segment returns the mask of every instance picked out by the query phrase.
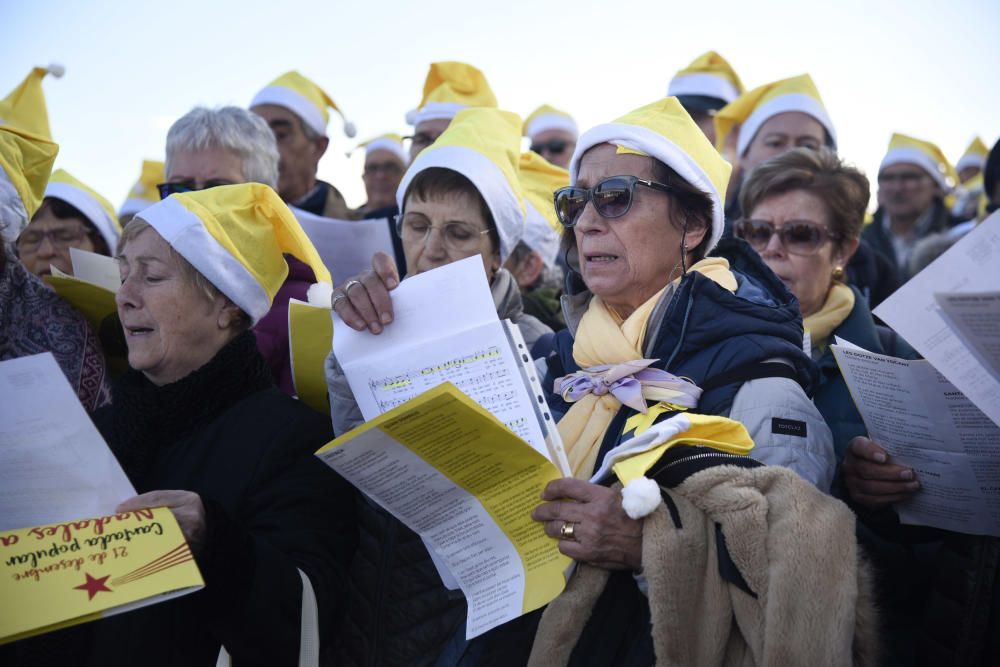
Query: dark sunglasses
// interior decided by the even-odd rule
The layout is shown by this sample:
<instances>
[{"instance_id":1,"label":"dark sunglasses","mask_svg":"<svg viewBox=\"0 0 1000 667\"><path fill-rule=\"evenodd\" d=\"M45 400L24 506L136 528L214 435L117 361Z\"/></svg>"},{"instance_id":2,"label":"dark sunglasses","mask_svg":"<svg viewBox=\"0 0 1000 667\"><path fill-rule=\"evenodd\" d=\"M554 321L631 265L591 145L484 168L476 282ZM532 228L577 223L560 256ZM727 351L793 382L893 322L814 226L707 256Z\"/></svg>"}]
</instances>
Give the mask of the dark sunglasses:
<instances>
[{"instance_id":1,"label":"dark sunglasses","mask_svg":"<svg viewBox=\"0 0 1000 667\"><path fill-rule=\"evenodd\" d=\"M603 218L616 218L624 216L632 206L636 184L664 192L671 192L672 188L665 184L643 179L630 175L625 176L615 176L602 180L592 188L568 187L561 188L554 193L554 205L558 219L562 225L568 228L575 226L579 217L588 203L593 202L595 211Z\"/></svg>"},{"instance_id":2,"label":"dark sunglasses","mask_svg":"<svg viewBox=\"0 0 1000 667\"><path fill-rule=\"evenodd\" d=\"M733 229L736 236L746 241L760 254L767 247L773 235L777 234L779 240L786 251L792 254L808 256L816 253L827 239L838 240L838 236L832 234L823 226L815 222L804 220L789 220L778 229L771 221L750 219L741 219L734 224Z\"/></svg>"},{"instance_id":3,"label":"dark sunglasses","mask_svg":"<svg viewBox=\"0 0 1000 667\"><path fill-rule=\"evenodd\" d=\"M561 140L552 140L546 143L532 144L530 147L530 151L541 154L545 151L555 154L559 154L566 150L569 144L568 142Z\"/></svg>"},{"instance_id":4,"label":"dark sunglasses","mask_svg":"<svg viewBox=\"0 0 1000 667\"><path fill-rule=\"evenodd\" d=\"M212 188L224 185L231 185L232 183L228 181L219 181L211 180L204 183L199 186L193 179L192 181L174 182L161 183L156 186L159 192L161 200L165 199L174 194L198 191Z\"/></svg>"}]
</instances>

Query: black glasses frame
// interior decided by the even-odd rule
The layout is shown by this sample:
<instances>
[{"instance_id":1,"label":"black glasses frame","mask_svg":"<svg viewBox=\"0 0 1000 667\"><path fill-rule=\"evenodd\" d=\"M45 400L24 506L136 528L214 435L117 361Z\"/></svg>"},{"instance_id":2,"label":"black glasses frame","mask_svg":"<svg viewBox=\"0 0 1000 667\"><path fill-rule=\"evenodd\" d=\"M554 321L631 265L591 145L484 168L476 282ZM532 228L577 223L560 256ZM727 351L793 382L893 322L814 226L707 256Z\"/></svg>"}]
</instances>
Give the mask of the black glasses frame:
<instances>
[{"instance_id":1,"label":"black glasses frame","mask_svg":"<svg viewBox=\"0 0 1000 667\"><path fill-rule=\"evenodd\" d=\"M591 188L583 188L572 186L561 188L554 193L553 202L559 222L566 228L573 228L588 203L592 203L596 212L603 218L612 219L624 216L629 212L634 200L634 193L636 185L641 185L661 192L670 193L675 190L670 185L637 177L633 175L619 175L604 179ZM627 183L628 200L623 212L612 215L606 214L594 199L595 192L610 181L623 180ZM586 201L580 208L572 220L566 220L560 209L559 203L560 197L579 196L586 193Z\"/></svg>"}]
</instances>

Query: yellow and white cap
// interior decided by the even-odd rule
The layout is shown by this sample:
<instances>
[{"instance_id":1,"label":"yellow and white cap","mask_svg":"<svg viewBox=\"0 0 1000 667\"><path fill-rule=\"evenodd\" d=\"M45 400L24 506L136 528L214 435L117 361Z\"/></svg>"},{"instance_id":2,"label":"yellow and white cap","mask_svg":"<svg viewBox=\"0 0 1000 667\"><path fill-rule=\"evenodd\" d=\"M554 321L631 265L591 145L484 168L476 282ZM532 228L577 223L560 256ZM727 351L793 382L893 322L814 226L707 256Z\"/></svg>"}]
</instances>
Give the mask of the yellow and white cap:
<instances>
[{"instance_id":1,"label":"yellow and white cap","mask_svg":"<svg viewBox=\"0 0 1000 667\"><path fill-rule=\"evenodd\" d=\"M968 167L975 167L983 169L990 150L979 137L975 137L958 161L955 166L955 171L959 172Z\"/></svg>"},{"instance_id":2,"label":"yellow and white cap","mask_svg":"<svg viewBox=\"0 0 1000 667\"><path fill-rule=\"evenodd\" d=\"M452 120L460 110L469 107L483 107L496 108L498 103L483 73L474 66L454 61L432 63L425 81L422 100L416 109L412 110L405 115L407 123L414 126L429 120Z\"/></svg>"},{"instance_id":3,"label":"yellow and white cap","mask_svg":"<svg viewBox=\"0 0 1000 667\"><path fill-rule=\"evenodd\" d=\"M521 120L516 113L487 108L461 109L444 133L430 146L418 155L405 173L397 191L397 201L400 211L404 211L404 200L408 187L416 175L427 168L446 168L457 172L469 179L483 198L492 215L499 236L501 263L505 262L524 233L525 209L522 189L518 175L520 158Z\"/></svg>"},{"instance_id":4,"label":"yellow and white cap","mask_svg":"<svg viewBox=\"0 0 1000 667\"><path fill-rule=\"evenodd\" d=\"M932 143L898 133L894 133L891 138L888 150L879 167L879 174L888 167L903 163L913 164L925 170L937 183L947 193L958 181L957 175L949 162L939 147Z\"/></svg>"},{"instance_id":5,"label":"yellow and white cap","mask_svg":"<svg viewBox=\"0 0 1000 667\"><path fill-rule=\"evenodd\" d=\"M667 96L702 96L720 99L729 104L744 92L743 84L728 61L715 51L708 51L698 57L687 67L677 72L669 84Z\"/></svg>"},{"instance_id":6,"label":"yellow and white cap","mask_svg":"<svg viewBox=\"0 0 1000 667\"><path fill-rule=\"evenodd\" d=\"M119 218L136 213L159 201L160 197L157 186L165 181L165 166L162 161L144 160L142 164L142 169L139 179L130 190L127 198L118 211Z\"/></svg>"},{"instance_id":7,"label":"yellow and white cap","mask_svg":"<svg viewBox=\"0 0 1000 667\"><path fill-rule=\"evenodd\" d=\"M283 255L290 254L311 267L318 282L309 289L309 302L329 307L332 285L331 276L313 245L288 207L269 186L257 183L245 183L176 194L145 209L137 217L147 222L183 257L221 292L247 313L255 325L270 309L274 298L288 275L288 267Z\"/></svg>"},{"instance_id":8,"label":"yellow and white cap","mask_svg":"<svg viewBox=\"0 0 1000 667\"><path fill-rule=\"evenodd\" d=\"M712 230L706 252L716 246L725 228L724 205L731 167L712 145L676 98L668 97L639 108L610 123L599 125L582 134L570 163L570 183L576 183L582 156L591 148L599 144L608 143L618 146L618 153L633 153L653 157L673 169L683 179L709 196L712 202Z\"/></svg>"},{"instance_id":9,"label":"yellow and white cap","mask_svg":"<svg viewBox=\"0 0 1000 667\"><path fill-rule=\"evenodd\" d=\"M409 162L409 154L404 148L402 136L394 133L388 133L373 138L359 144L356 148L364 148L367 154L379 150L390 152L401 160L405 166Z\"/></svg>"},{"instance_id":10,"label":"yellow and white cap","mask_svg":"<svg viewBox=\"0 0 1000 667\"><path fill-rule=\"evenodd\" d=\"M808 73L763 85L744 94L718 112L715 118L716 144L720 151L724 146L727 135L739 124L737 155L744 155L757 132L766 121L779 114L789 112L800 112L811 116L825 128L832 142L832 148L836 149L836 131L816 86Z\"/></svg>"},{"instance_id":11,"label":"yellow and white cap","mask_svg":"<svg viewBox=\"0 0 1000 667\"><path fill-rule=\"evenodd\" d=\"M529 115L524 123L523 132L526 137L533 140L538 134L551 130L560 130L570 133L576 139L580 133L575 121L569 114L548 105L542 105Z\"/></svg>"},{"instance_id":12,"label":"yellow and white cap","mask_svg":"<svg viewBox=\"0 0 1000 667\"><path fill-rule=\"evenodd\" d=\"M357 134L354 124L347 119L343 112L320 87L297 71L290 71L280 76L255 95L249 107L267 104L281 106L295 113L311 128L320 135L326 136L329 117L328 108L332 108L344 119L344 132L347 137L353 137Z\"/></svg>"},{"instance_id":13,"label":"yellow and white cap","mask_svg":"<svg viewBox=\"0 0 1000 667\"><path fill-rule=\"evenodd\" d=\"M6 242L14 242L39 207L59 148L51 137L45 100L41 82L46 73L60 78L65 70L61 65L51 65L47 68L35 67L19 86L0 102L0 238Z\"/></svg>"},{"instance_id":14,"label":"yellow and white cap","mask_svg":"<svg viewBox=\"0 0 1000 667\"><path fill-rule=\"evenodd\" d=\"M526 211L525 231L522 240L528 246L539 253L547 266L551 268L555 266L562 232L562 227L557 218L553 202L554 191L569 185L569 171L549 162L533 151L528 151L521 154L519 174L524 196Z\"/></svg>"},{"instance_id":15,"label":"yellow and white cap","mask_svg":"<svg viewBox=\"0 0 1000 667\"><path fill-rule=\"evenodd\" d=\"M121 232L121 228L113 207L109 201L63 169L59 169L52 173L44 194L45 198L55 198L63 201L78 209L99 232L110 250L114 251Z\"/></svg>"}]
</instances>

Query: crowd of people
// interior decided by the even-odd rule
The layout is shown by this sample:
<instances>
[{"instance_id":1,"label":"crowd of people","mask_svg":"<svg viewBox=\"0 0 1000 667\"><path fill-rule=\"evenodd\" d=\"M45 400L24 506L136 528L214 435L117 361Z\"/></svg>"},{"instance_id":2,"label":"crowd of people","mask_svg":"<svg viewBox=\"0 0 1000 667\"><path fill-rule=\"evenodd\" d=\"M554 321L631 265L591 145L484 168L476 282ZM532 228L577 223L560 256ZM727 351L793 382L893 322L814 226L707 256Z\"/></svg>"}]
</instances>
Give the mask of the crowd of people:
<instances>
[{"instance_id":1,"label":"crowd of people","mask_svg":"<svg viewBox=\"0 0 1000 667\"><path fill-rule=\"evenodd\" d=\"M1000 540L901 524L893 506L920 493L921 479L869 437L829 346L837 336L874 352L913 360L914 348L871 314L876 306L1000 206L1000 141L990 149L977 138L954 166L932 142L895 133L873 181L838 154L838 130L809 74L785 78L748 90L723 56L708 51L670 79L665 97L581 132L571 114L544 104L524 119L499 105L483 72L462 62L431 63L419 106L406 115L412 135L383 134L362 142L366 203L352 210L337 187L316 177L334 111L348 138L356 130L327 93L299 72L287 72L262 88L245 107L194 108L170 126L162 162L148 161L120 210L67 171L53 169L58 150L48 124L42 80L62 67L36 68L0 105L0 361L50 351L138 492L116 511L166 506L174 513L204 577L203 592L0 647L3 664L76 664L597 665L1000 664ZM297 400L290 356L288 302L293 298L330 308L346 326L376 337L394 324L393 291L407 278L466 258L480 258L498 316L516 324L536 361L572 472L548 485L531 516L576 564L565 591L545 608L469 639L463 594L445 586L421 537L322 463L313 452L365 421L339 359L331 352L325 363L330 412L321 414ZM726 442L668 449L647 474L660 489L660 502L648 513L626 510L616 476L590 481L612 450L679 413L738 421L754 443L749 455L734 454ZM362 258L371 268L337 285L296 217L302 212L342 221L385 220L393 250ZM120 273L116 326L97 330L43 280L56 272L73 274L73 248L116 258ZM621 389L625 380L641 389L638 400Z\"/></svg>"}]
</instances>

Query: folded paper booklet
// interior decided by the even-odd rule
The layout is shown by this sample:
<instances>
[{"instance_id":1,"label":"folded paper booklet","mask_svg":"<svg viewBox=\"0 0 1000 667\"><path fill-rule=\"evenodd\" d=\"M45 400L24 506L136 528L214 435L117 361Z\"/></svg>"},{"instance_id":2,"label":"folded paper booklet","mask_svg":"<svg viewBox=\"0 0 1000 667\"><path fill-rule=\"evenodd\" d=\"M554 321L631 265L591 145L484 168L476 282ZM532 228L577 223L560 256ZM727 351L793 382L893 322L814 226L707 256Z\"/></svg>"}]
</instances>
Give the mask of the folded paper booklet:
<instances>
[{"instance_id":1,"label":"folded paper booklet","mask_svg":"<svg viewBox=\"0 0 1000 667\"><path fill-rule=\"evenodd\" d=\"M146 606L195 591L205 585L173 514L167 508L154 508L58 524L0 532L0 644L14 641Z\"/></svg>"},{"instance_id":2,"label":"folded paper booklet","mask_svg":"<svg viewBox=\"0 0 1000 667\"><path fill-rule=\"evenodd\" d=\"M391 293L395 319L378 335L352 330L333 313L334 332L333 349L365 419L369 420L441 383L451 382L547 458L564 474L570 474L562 443L542 391L539 374L517 326L507 320L499 320L480 256L473 256L406 279Z\"/></svg>"},{"instance_id":3,"label":"folded paper booklet","mask_svg":"<svg viewBox=\"0 0 1000 667\"><path fill-rule=\"evenodd\" d=\"M909 500L895 506L902 523L929 526L964 533L1000 536L1000 427L928 361L900 359L869 352L839 338L831 348L870 437L886 449L895 463L911 467L920 482L920 490Z\"/></svg>"},{"instance_id":4,"label":"folded paper booklet","mask_svg":"<svg viewBox=\"0 0 1000 667\"><path fill-rule=\"evenodd\" d=\"M563 590L570 560L559 552L557 541L545 534L542 524L529 518L545 486L562 475L547 458L450 383L442 384L412 399L329 443L316 455L422 538L436 561L459 584L468 602L466 637L471 638L547 604Z\"/></svg>"}]
</instances>

